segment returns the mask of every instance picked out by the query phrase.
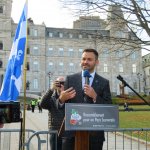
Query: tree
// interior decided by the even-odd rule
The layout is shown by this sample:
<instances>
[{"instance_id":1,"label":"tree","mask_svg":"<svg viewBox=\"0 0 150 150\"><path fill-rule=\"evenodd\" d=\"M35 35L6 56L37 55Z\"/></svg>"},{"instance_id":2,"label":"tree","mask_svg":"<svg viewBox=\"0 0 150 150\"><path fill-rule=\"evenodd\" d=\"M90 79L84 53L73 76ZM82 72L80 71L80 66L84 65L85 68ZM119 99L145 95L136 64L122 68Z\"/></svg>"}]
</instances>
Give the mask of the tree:
<instances>
[{"instance_id":1,"label":"tree","mask_svg":"<svg viewBox=\"0 0 150 150\"><path fill-rule=\"evenodd\" d=\"M114 24L116 21L116 25L120 24L120 28L121 30L123 24L125 24L128 29L128 33L129 31L131 36L135 38L125 37L115 37L112 33L111 39L115 39L117 43L118 42L124 44L135 43L136 46L137 41L141 44L143 49L150 51L150 48L147 46L150 46L150 1L148 0L75 0L77 1L71 0L63 0L63 4L65 4L65 7L71 7L75 12L75 13L80 15L81 16L93 15L98 14L99 16L103 16L107 14L107 24L109 25L113 20ZM123 14L117 13L121 10L120 9L122 10ZM115 23L114 26L115 28Z\"/></svg>"}]
</instances>

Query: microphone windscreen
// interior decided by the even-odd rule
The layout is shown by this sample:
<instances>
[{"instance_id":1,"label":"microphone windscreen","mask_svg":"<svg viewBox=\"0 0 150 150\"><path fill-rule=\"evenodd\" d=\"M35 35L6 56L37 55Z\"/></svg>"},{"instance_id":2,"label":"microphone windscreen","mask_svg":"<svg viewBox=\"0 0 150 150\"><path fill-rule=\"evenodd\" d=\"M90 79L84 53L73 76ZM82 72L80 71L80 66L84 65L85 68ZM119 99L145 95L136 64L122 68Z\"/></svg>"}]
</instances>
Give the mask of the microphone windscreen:
<instances>
[{"instance_id":1,"label":"microphone windscreen","mask_svg":"<svg viewBox=\"0 0 150 150\"><path fill-rule=\"evenodd\" d=\"M84 70L83 75L85 77L91 77L91 76L88 70Z\"/></svg>"}]
</instances>

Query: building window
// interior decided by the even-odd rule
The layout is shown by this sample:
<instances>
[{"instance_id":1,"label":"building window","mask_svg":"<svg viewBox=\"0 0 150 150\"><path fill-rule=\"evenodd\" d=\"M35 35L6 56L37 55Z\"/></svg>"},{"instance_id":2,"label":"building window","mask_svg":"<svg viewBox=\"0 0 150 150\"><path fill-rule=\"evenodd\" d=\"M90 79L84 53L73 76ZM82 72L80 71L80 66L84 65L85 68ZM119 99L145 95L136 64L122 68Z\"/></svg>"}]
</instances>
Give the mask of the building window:
<instances>
[{"instance_id":1,"label":"building window","mask_svg":"<svg viewBox=\"0 0 150 150\"><path fill-rule=\"evenodd\" d=\"M104 64L104 72L108 72L108 65L106 64Z\"/></svg>"},{"instance_id":2,"label":"building window","mask_svg":"<svg viewBox=\"0 0 150 150\"><path fill-rule=\"evenodd\" d=\"M119 58L123 57L123 51L121 50L116 50L116 57L120 57Z\"/></svg>"},{"instance_id":3,"label":"building window","mask_svg":"<svg viewBox=\"0 0 150 150\"><path fill-rule=\"evenodd\" d=\"M136 59L136 52L133 52L131 55L131 59L134 59L132 60Z\"/></svg>"},{"instance_id":4,"label":"building window","mask_svg":"<svg viewBox=\"0 0 150 150\"><path fill-rule=\"evenodd\" d=\"M115 37L121 38L125 38L125 34L121 31L116 31L115 35L117 36Z\"/></svg>"},{"instance_id":5,"label":"building window","mask_svg":"<svg viewBox=\"0 0 150 150\"><path fill-rule=\"evenodd\" d=\"M28 28L28 34L32 36L38 36L38 30L36 29L31 29L29 30Z\"/></svg>"},{"instance_id":6,"label":"building window","mask_svg":"<svg viewBox=\"0 0 150 150\"><path fill-rule=\"evenodd\" d=\"M87 36L89 37L87 38L92 39L92 36L90 35Z\"/></svg>"},{"instance_id":7,"label":"building window","mask_svg":"<svg viewBox=\"0 0 150 150\"><path fill-rule=\"evenodd\" d=\"M3 44L4 43L0 42L0 50L3 50Z\"/></svg>"},{"instance_id":8,"label":"building window","mask_svg":"<svg viewBox=\"0 0 150 150\"><path fill-rule=\"evenodd\" d=\"M79 35L79 39L82 39L82 35L80 33Z\"/></svg>"},{"instance_id":9,"label":"building window","mask_svg":"<svg viewBox=\"0 0 150 150\"><path fill-rule=\"evenodd\" d=\"M3 6L0 6L0 13L3 13Z\"/></svg>"},{"instance_id":10,"label":"building window","mask_svg":"<svg viewBox=\"0 0 150 150\"><path fill-rule=\"evenodd\" d=\"M73 38L73 35L71 34L69 34L69 38Z\"/></svg>"},{"instance_id":11,"label":"building window","mask_svg":"<svg viewBox=\"0 0 150 150\"><path fill-rule=\"evenodd\" d=\"M3 66L3 63L1 59L0 61L0 68L4 67Z\"/></svg>"},{"instance_id":12,"label":"building window","mask_svg":"<svg viewBox=\"0 0 150 150\"><path fill-rule=\"evenodd\" d=\"M39 48L36 46L34 46L33 49L33 55L39 55Z\"/></svg>"},{"instance_id":13,"label":"building window","mask_svg":"<svg viewBox=\"0 0 150 150\"><path fill-rule=\"evenodd\" d=\"M53 48L48 48L48 54L49 56L53 56Z\"/></svg>"},{"instance_id":14,"label":"building window","mask_svg":"<svg viewBox=\"0 0 150 150\"><path fill-rule=\"evenodd\" d=\"M102 51L102 57L107 57L109 52L108 49L109 48L104 48Z\"/></svg>"},{"instance_id":15,"label":"building window","mask_svg":"<svg viewBox=\"0 0 150 150\"><path fill-rule=\"evenodd\" d=\"M28 80L26 83L26 90L29 90L30 88L30 82Z\"/></svg>"},{"instance_id":16,"label":"building window","mask_svg":"<svg viewBox=\"0 0 150 150\"><path fill-rule=\"evenodd\" d=\"M132 72L135 73L136 73L136 64L132 64Z\"/></svg>"},{"instance_id":17,"label":"building window","mask_svg":"<svg viewBox=\"0 0 150 150\"><path fill-rule=\"evenodd\" d=\"M30 54L30 48L27 48L27 54Z\"/></svg>"},{"instance_id":18,"label":"building window","mask_svg":"<svg viewBox=\"0 0 150 150\"><path fill-rule=\"evenodd\" d=\"M136 89L137 89L137 82L133 82L133 88Z\"/></svg>"},{"instance_id":19,"label":"building window","mask_svg":"<svg viewBox=\"0 0 150 150\"><path fill-rule=\"evenodd\" d=\"M64 51L63 48L59 48L59 53L58 54L59 56L63 56L64 55Z\"/></svg>"},{"instance_id":20,"label":"building window","mask_svg":"<svg viewBox=\"0 0 150 150\"><path fill-rule=\"evenodd\" d=\"M39 71L39 65L37 61L34 61L33 64L33 71Z\"/></svg>"},{"instance_id":21,"label":"building window","mask_svg":"<svg viewBox=\"0 0 150 150\"><path fill-rule=\"evenodd\" d=\"M49 32L49 37L53 38L51 37L53 37L53 33Z\"/></svg>"},{"instance_id":22,"label":"building window","mask_svg":"<svg viewBox=\"0 0 150 150\"><path fill-rule=\"evenodd\" d=\"M60 62L59 65L59 72L63 72L64 68L64 66L63 62Z\"/></svg>"},{"instance_id":23,"label":"building window","mask_svg":"<svg viewBox=\"0 0 150 150\"><path fill-rule=\"evenodd\" d=\"M82 55L83 49L79 49L78 52L78 57L81 57Z\"/></svg>"},{"instance_id":24,"label":"building window","mask_svg":"<svg viewBox=\"0 0 150 150\"><path fill-rule=\"evenodd\" d=\"M69 72L72 72L73 73L75 69L74 64L73 63L69 63Z\"/></svg>"},{"instance_id":25,"label":"building window","mask_svg":"<svg viewBox=\"0 0 150 150\"><path fill-rule=\"evenodd\" d=\"M38 36L38 30L37 29L33 29L33 36Z\"/></svg>"},{"instance_id":26,"label":"building window","mask_svg":"<svg viewBox=\"0 0 150 150\"><path fill-rule=\"evenodd\" d=\"M48 68L49 72L53 72L54 68L53 62L49 62Z\"/></svg>"},{"instance_id":27,"label":"building window","mask_svg":"<svg viewBox=\"0 0 150 150\"><path fill-rule=\"evenodd\" d=\"M121 64L119 64L119 72L123 72L123 65Z\"/></svg>"},{"instance_id":28,"label":"building window","mask_svg":"<svg viewBox=\"0 0 150 150\"><path fill-rule=\"evenodd\" d=\"M62 38L63 38L63 33L59 33L59 37Z\"/></svg>"},{"instance_id":29,"label":"building window","mask_svg":"<svg viewBox=\"0 0 150 150\"><path fill-rule=\"evenodd\" d=\"M38 89L38 79L34 79L33 82L33 87L34 89Z\"/></svg>"},{"instance_id":30,"label":"building window","mask_svg":"<svg viewBox=\"0 0 150 150\"><path fill-rule=\"evenodd\" d=\"M29 62L27 62L26 67L28 71L30 70L30 66Z\"/></svg>"},{"instance_id":31,"label":"building window","mask_svg":"<svg viewBox=\"0 0 150 150\"><path fill-rule=\"evenodd\" d=\"M69 51L69 55L67 56L73 57L74 55L73 49L70 48Z\"/></svg>"}]
</instances>

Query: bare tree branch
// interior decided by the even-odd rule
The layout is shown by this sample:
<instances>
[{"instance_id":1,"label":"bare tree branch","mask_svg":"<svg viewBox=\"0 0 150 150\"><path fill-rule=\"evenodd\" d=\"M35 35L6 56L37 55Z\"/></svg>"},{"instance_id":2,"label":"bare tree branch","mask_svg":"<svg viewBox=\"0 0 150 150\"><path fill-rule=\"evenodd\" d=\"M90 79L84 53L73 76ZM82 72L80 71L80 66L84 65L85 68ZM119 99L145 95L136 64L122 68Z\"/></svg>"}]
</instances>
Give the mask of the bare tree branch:
<instances>
[{"instance_id":1,"label":"bare tree branch","mask_svg":"<svg viewBox=\"0 0 150 150\"><path fill-rule=\"evenodd\" d=\"M111 13L112 15L109 19L107 14L107 19L106 28L107 28L113 19L114 23L116 20L116 25L120 24L120 30L123 32L121 29L123 27L123 23L128 29L128 37L126 36L125 38L113 36L109 35L109 39L112 40L116 40L116 42L122 44L133 43L137 43L137 42L143 46L150 46L150 5L149 0L100 0L62 0L62 1L65 5L65 7L70 7L77 13L81 16L85 16L99 14L99 16L103 15L105 13L109 14ZM112 6L116 6L120 7L123 13L123 15L118 14L117 10L113 11L115 10L108 9ZM104 38L103 35L98 35L100 36L96 38ZM149 51L150 51L150 49L146 47L143 48ZM143 34L144 35L146 36L144 38ZM137 44L132 44L135 45Z\"/></svg>"}]
</instances>

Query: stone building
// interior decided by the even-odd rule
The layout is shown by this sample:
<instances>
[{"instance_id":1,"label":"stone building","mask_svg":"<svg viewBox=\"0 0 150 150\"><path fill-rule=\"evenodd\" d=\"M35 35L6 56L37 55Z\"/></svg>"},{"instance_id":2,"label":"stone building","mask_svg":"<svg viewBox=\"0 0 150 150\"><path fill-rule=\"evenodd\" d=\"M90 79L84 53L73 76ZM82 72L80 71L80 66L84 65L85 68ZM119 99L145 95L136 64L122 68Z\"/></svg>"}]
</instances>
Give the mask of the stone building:
<instances>
[{"instance_id":1,"label":"stone building","mask_svg":"<svg viewBox=\"0 0 150 150\"><path fill-rule=\"evenodd\" d=\"M102 76L106 78L110 81L111 90L114 95L120 94L120 81L116 77L120 74L133 88L139 92L142 92L142 79L139 84L138 73L142 74L141 47L138 42L132 42L136 37L130 33L128 29L125 24L118 16L123 17L123 14L121 8L117 6L112 6L109 8L111 11L108 15L107 20L100 19L100 16L81 16L78 20L74 21L73 29L62 28L58 28L46 27L44 23L39 25L35 24L31 18L28 19L28 33L27 56L26 54L27 62L26 81L27 93L31 93L40 95L44 91L50 86L51 82L59 76L64 76L80 71L80 60L83 49L88 48L95 48L99 53L99 57L100 63L95 70ZM4 75L13 39L17 25L13 21L11 17L11 6L12 8L11 0L2 0L0 3L0 84L1 86ZM124 92L127 94L131 92L127 87ZM112 13L115 9L117 16Z\"/></svg>"},{"instance_id":2,"label":"stone building","mask_svg":"<svg viewBox=\"0 0 150 150\"><path fill-rule=\"evenodd\" d=\"M143 82L144 80L144 92L146 95L150 95L150 54L148 54L142 57L142 61L144 73Z\"/></svg>"}]
</instances>

